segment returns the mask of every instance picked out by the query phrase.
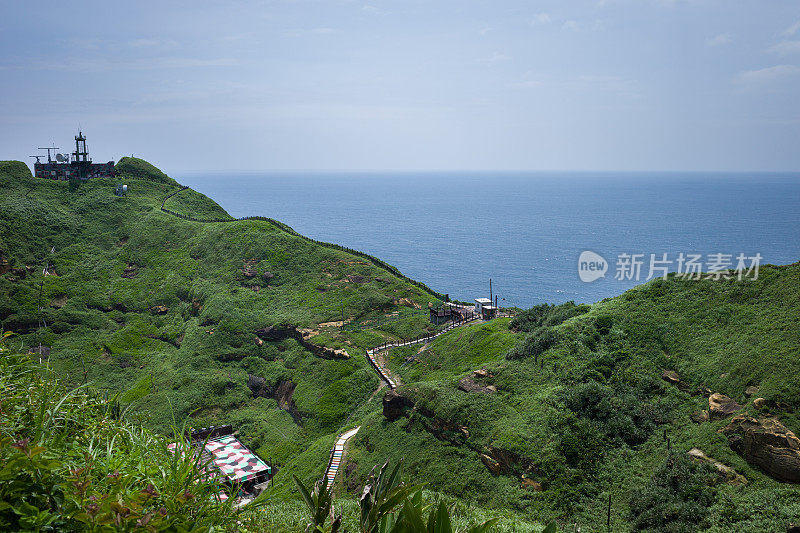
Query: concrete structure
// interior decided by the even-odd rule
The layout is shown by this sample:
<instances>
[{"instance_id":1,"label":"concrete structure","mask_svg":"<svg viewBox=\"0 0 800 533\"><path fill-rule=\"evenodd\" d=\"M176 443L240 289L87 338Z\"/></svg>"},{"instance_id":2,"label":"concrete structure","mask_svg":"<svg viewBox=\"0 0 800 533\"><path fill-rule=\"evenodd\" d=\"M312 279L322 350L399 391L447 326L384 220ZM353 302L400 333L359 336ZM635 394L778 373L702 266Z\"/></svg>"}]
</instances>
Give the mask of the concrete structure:
<instances>
[{"instance_id":1,"label":"concrete structure","mask_svg":"<svg viewBox=\"0 0 800 533\"><path fill-rule=\"evenodd\" d=\"M497 307L492 305L492 300L488 298L479 298L474 300L475 302L475 314L479 316L484 319L490 319L495 317L497 313Z\"/></svg>"},{"instance_id":2,"label":"concrete structure","mask_svg":"<svg viewBox=\"0 0 800 533\"><path fill-rule=\"evenodd\" d=\"M86 145L86 137L80 132L75 138L76 148L72 155L55 153L55 161L51 156L50 150L55 150L59 148L39 148L47 151L47 163L40 162L39 158L45 156L35 156L34 173L35 177L57 180L66 180L75 179L86 180L96 177L112 178L116 176L115 163L111 161L104 163L93 163L89 157Z\"/></svg>"}]
</instances>

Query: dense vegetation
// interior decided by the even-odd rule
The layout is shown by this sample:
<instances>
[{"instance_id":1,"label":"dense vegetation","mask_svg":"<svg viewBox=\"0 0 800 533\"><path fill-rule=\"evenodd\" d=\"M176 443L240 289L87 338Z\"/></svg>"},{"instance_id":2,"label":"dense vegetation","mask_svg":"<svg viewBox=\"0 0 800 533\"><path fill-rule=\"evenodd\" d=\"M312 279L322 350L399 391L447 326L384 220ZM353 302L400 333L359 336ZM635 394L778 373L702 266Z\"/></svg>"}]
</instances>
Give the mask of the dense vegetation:
<instances>
[{"instance_id":1,"label":"dense vegetation","mask_svg":"<svg viewBox=\"0 0 800 533\"><path fill-rule=\"evenodd\" d=\"M127 197L114 197L112 180L92 180L73 191L64 183L33 179L23 163L0 162L0 274L0 319L5 330L17 331L16 341L61 376L68 388L88 383L91 390L116 395L127 425L140 423L155 433L170 434L176 421L197 426L231 422L244 442L281 467L267 498L271 507L253 523L268 530L297 530L309 522L292 476L309 488L325 469L333 442L340 431L360 424L334 489L345 529L359 530L359 510L354 499L369 482L372 468L390 458L403 458L406 481L427 484L421 495L428 513L444 501L453 504L452 517L460 528L492 517L490 509L504 509L498 530L536 530L555 518L567 529L605 530L610 504L612 528L648 530L777 531L800 517L800 489L777 481L735 453L719 430L730 421L724 418L695 424L689 415L709 406L705 390L727 394L754 416L768 410L792 430L799 430L800 385L794 377L800 369L800 264L762 268L757 281L658 279L595 305L540 305L509 318L458 328L427 344L398 348L380 355L400 382L401 409L387 417L377 377L363 358L364 348L436 330L428 321L427 306L441 303L436 295L366 257L310 241L270 219L206 223L191 222L160 211L162 200L168 210L201 219L230 219L223 209L207 197L180 186L144 161L125 158L118 167L130 189ZM747 485L731 485L685 456L694 446L747 478ZM757 409L744 390L755 387L768 408ZM681 387L662 379L664 370L676 371Z\"/></svg>"}]
</instances>

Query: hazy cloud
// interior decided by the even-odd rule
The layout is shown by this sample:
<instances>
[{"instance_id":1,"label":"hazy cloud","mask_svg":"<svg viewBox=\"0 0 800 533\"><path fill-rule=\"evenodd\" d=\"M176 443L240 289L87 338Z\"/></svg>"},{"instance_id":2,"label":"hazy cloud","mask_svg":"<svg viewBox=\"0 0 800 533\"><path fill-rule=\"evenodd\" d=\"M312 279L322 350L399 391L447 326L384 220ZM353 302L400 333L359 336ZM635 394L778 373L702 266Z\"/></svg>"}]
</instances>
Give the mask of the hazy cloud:
<instances>
[{"instance_id":1,"label":"hazy cloud","mask_svg":"<svg viewBox=\"0 0 800 533\"><path fill-rule=\"evenodd\" d=\"M783 64L756 70L745 71L738 74L733 80L740 85L765 85L774 83L784 79L793 77L800 73L800 67L793 65Z\"/></svg>"},{"instance_id":2,"label":"hazy cloud","mask_svg":"<svg viewBox=\"0 0 800 533\"><path fill-rule=\"evenodd\" d=\"M800 53L800 41L796 40L792 41L785 41L777 44L769 48L769 52L777 53L782 55L786 55Z\"/></svg>"},{"instance_id":3,"label":"hazy cloud","mask_svg":"<svg viewBox=\"0 0 800 533\"><path fill-rule=\"evenodd\" d=\"M723 46L729 44L733 41L732 36L728 33L723 33L706 39L705 43L707 47L716 47Z\"/></svg>"},{"instance_id":4,"label":"hazy cloud","mask_svg":"<svg viewBox=\"0 0 800 533\"><path fill-rule=\"evenodd\" d=\"M510 61L511 57L505 54L499 52L495 52L490 56L486 58L481 59L480 61L488 65L493 65L503 63Z\"/></svg>"},{"instance_id":5,"label":"hazy cloud","mask_svg":"<svg viewBox=\"0 0 800 533\"><path fill-rule=\"evenodd\" d=\"M800 30L800 20L792 25L781 33L785 36L791 36L799 32Z\"/></svg>"},{"instance_id":6,"label":"hazy cloud","mask_svg":"<svg viewBox=\"0 0 800 533\"><path fill-rule=\"evenodd\" d=\"M546 25L552 22L552 19L549 14L541 12L535 15L528 23L532 26L539 26Z\"/></svg>"}]
</instances>

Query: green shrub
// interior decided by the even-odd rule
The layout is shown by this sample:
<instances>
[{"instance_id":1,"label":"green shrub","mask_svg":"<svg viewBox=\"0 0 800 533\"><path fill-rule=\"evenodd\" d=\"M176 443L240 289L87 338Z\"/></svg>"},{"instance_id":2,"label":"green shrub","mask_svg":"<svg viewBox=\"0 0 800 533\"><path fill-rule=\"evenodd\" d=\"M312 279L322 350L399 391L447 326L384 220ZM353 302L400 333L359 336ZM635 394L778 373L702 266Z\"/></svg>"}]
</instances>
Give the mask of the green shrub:
<instances>
[{"instance_id":1,"label":"green shrub","mask_svg":"<svg viewBox=\"0 0 800 533\"><path fill-rule=\"evenodd\" d=\"M698 530L708 526L707 521L708 509L715 501L716 490L714 486L719 478L713 467L705 463L695 463L682 454L670 454L648 483L634 492L630 502L632 526L633 531L670 532L688 532Z\"/></svg>"}]
</instances>

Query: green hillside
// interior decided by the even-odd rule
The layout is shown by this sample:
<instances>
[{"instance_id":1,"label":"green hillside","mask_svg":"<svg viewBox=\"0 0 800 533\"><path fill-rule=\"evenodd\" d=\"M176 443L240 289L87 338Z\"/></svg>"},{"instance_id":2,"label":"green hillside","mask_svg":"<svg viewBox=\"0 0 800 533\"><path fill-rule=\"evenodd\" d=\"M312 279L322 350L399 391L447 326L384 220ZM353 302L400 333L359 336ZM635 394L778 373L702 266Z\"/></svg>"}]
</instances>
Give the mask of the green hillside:
<instances>
[{"instance_id":1,"label":"green hillside","mask_svg":"<svg viewBox=\"0 0 800 533\"><path fill-rule=\"evenodd\" d=\"M158 431L166 431L171 423L190 417L195 425L232 423L259 453L281 465L321 438L331 439L345 421L374 391L379 381L363 357L363 349L386 339L427 330L427 304L438 301L431 293L358 256L311 242L282 225L263 220L203 224L181 219L159 210L166 196L165 209L202 219L230 217L215 202L191 190L184 190L149 164L127 158L120 162L121 181L129 185L127 197L115 197L113 180L92 180L74 189L67 183L32 178L24 163L6 162L0 166L0 254L10 270L0 277L0 319L5 330L12 330L28 347L44 346L51 365L71 384L90 382L99 389L118 393L133 418ZM326 466L317 464L309 479ZM364 331L365 324L384 324Z\"/></svg>"},{"instance_id":2,"label":"green hillside","mask_svg":"<svg viewBox=\"0 0 800 533\"><path fill-rule=\"evenodd\" d=\"M800 264L762 267L757 280L656 280L594 305L542 305L507 318L459 327L429 342L383 352L380 358L402 385L394 392L386 392L363 352L384 342L437 331L428 321L428 305L439 305L441 296L374 257L311 240L272 219L234 220L214 201L179 184L142 159L126 158L119 162L120 180L95 179L81 185L32 178L24 163L0 161L0 321L21 349L50 367L67 388L85 384L98 395L117 395L127 423L158 435L172 435L172 425L233 424L244 443L281 468L267 495L272 511L255 522L266 530L300 530L306 518L291 475L308 484L323 474L333 443L340 431L358 425L335 486L349 531L357 530L357 498L374 465L403 458L406 480L426 484L428 500L454 502L461 524L496 513L505 517L498 530L535 531L554 518L564 531L606 531L609 507L613 531L781 531L800 518L800 493L790 471L782 483L780 467L770 473L733 449L741 439L728 427L735 415L745 414L800 431L800 383ZM743 408L735 413L710 410L709 394L722 393ZM734 470L722 471L686 456L693 447ZM114 196L116 181L129 184L127 197Z\"/></svg>"}]
</instances>

